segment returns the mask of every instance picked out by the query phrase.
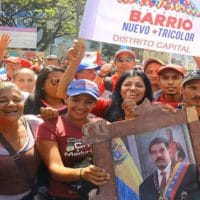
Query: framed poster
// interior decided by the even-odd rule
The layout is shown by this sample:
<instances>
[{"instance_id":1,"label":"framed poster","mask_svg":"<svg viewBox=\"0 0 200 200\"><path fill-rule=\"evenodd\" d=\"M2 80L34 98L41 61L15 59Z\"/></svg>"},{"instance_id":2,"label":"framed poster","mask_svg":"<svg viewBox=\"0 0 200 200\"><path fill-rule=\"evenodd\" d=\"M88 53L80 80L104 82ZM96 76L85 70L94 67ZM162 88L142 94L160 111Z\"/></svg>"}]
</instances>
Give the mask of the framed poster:
<instances>
[{"instance_id":1,"label":"framed poster","mask_svg":"<svg viewBox=\"0 0 200 200\"><path fill-rule=\"evenodd\" d=\"M149 148L148 148L151 141L156 138L164 138L168 140L171 157L172 162L188 162L195 163L195 159L191 141L188 128L186 124L182 124L182 125L171 126L160 129L158 129L154 131L146 132L142 134L138 135L133 135L127 136L128 148L128 150L131 155L133 159L137 161L136 164L138 168L141 173L142 177L146 177L151 174L154 170L155 166L154 168L149 152ZM139 158L139 163L138 161Z\"/></svg>"},{"instance_id":2,"label":"framed poster","mask_svg":"<svg viewBox=\"0 0 200 200\"><path fill-rule=\"evenodd\" d=\"M120 199L132 200L173 199L183 199L190 195L187 188L180 191L178 190L182 180L185 181L184 176L190 177L188 187L194 183L198 188L197 192L200 192L198 180L196 167L200 167L200 151L199 149L200 143L198 139L200 124L195 108L189 108L185 110L180 110L175 113L166 112L161 110L157 105L152 105L148 102L144 102L138 109L139 116L135 119L116 122L108 124L104 121L85 125L83 129L84 135L83 141L88 144L93 144L94 148L94 163L103 168L111 174L111 180L100 188L98 194L92 194L90 199L100 199L115 200ZM146 179L150 179L160 167L164 166L167 161L168 171L168 178L169 180L167 190L160 193L156 191L161 182L161 178L157 177L157 186L153 178L149 188L155 185L154 189L150 190L149 195L146 189L142 194L147 193L149 197L145 197L141 196L141 192ZM171 178L178 177L179 182ZM180 173L182 168L186 174ZM171 189L177 188L175 191ZM191 169L192 167L192 172L190 175ZM178 185L173 186L174 183ZM174 170L171 170L172 166Z\"/></svg>"}]
</instances>

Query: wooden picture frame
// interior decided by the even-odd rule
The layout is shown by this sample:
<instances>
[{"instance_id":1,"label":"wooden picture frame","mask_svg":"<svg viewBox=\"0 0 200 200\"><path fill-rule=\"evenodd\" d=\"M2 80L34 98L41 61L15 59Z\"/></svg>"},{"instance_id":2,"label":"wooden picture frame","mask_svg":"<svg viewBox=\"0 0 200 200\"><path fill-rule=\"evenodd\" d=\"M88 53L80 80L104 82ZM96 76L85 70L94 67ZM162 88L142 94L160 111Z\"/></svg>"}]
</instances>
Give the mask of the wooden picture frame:
<instances>
[{"instance_id":1,"label":"wooden picture frame","mask_svg":"<svg viewBox=\"0 0 200 200\"><path fill-rule=\"evenodd\" d=\"M140 136L146 132L151 132L163 128L170 127L187 124L189 129L189 134L191 146L189 144L189 151L190 161L195 163L199 169L200 165L200 143L199 136L200 124L197 112L195 107L191 107L184 110L178 110L175 113L164 111L158 106L152 104L146 100L137 108L138 117L136 119L126 120L121 121L108 124L104 120L93 123L86 124L83 128L84 137L83 138L84 143L93 145L93 156L95 165L99 166L105 169L111 175L111 179L104 185L100 187L99 192L91 195L90 200L100 200L104 199L109 200L115 200L119 199L118 194L115 178L114 165L112 152L111 145L111 140L114 138L127 136L131 135Z\"/></svg>"}]
</instances>

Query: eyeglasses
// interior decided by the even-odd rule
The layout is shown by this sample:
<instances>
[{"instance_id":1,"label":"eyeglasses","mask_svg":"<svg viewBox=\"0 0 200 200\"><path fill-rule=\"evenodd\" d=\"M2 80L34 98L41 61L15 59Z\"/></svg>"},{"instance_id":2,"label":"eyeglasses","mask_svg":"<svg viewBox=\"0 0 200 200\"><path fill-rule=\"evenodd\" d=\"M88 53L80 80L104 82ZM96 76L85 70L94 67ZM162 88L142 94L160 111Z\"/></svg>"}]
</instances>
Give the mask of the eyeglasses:
<instances>
[{"instance_id":1,"label":"eyeglasses","mask_svg":"<svg viewBox=\"0 0 200 200\"><path fill-rule=\"evenodd\" d=\"M58 78L48 78L50 83L54 86L59 84L60 79Z\"/></svg>"},{"instance_id":2,"label":"eyeglasses","mask_svg":"<svg viewBox=\"0 0 200 200\"><path fill-rule=\"evenodd\" d=\"M117 58L116 61L121 63L126 62L130 63L130 62L134 61L134 58L128 57L124 58Z\"/></svg>"}]
</instances>

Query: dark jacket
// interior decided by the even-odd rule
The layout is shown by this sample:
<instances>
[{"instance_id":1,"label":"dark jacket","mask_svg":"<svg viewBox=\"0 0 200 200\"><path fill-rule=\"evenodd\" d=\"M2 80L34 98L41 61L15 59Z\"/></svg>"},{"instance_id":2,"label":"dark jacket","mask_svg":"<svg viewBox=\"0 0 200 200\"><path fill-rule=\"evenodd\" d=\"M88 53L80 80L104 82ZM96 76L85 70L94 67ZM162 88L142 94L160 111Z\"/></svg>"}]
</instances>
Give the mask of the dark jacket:
<instances>
[{"instance_id":1,"label":"dark jacket","mask_svg":"<svg viewBox=\"0 0 200 200\"><path fill-rule=\"evenodd\" d=\"M198 180L198 176L196 167L194 164L190 164L181 183L173 200L200 200L200 185ZM146 178L140 186L139 188L140 200L159 200L160 195L157 187L155 186L158 185L158 178L157 171L153 173L153 174ZM183 198L184 194L186 196ZM154 182L157 181L157 183Z\"/></svg>"}]
</instances>

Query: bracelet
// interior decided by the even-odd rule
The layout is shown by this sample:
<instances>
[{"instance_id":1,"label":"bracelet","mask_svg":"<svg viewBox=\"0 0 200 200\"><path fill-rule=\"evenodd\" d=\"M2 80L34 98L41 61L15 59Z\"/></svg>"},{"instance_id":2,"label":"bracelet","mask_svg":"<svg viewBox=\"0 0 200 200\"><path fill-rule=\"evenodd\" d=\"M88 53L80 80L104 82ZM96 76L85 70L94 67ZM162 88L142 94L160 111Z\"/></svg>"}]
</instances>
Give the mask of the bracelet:
<instances>
[{"instance_id":1,"label":"bracelet","mask_svg":"<svg viewBox=\"0 0 200 200\"><path fill-rule=\"evenodd\" d=\"M103 76L98 73L96 74L101 78L105 78L105 76Z\"/></svg>"},{"instance_id":2,"label":"bracelet","mask_svg":"<svg viewBox=\"0 0 200 200\"><path fill-rule=\"evenodd\" d=\"M80 168L80 170L79 175L81 181L82 179L82 169L84 168Z\"/></svg>"}]
</instances>

